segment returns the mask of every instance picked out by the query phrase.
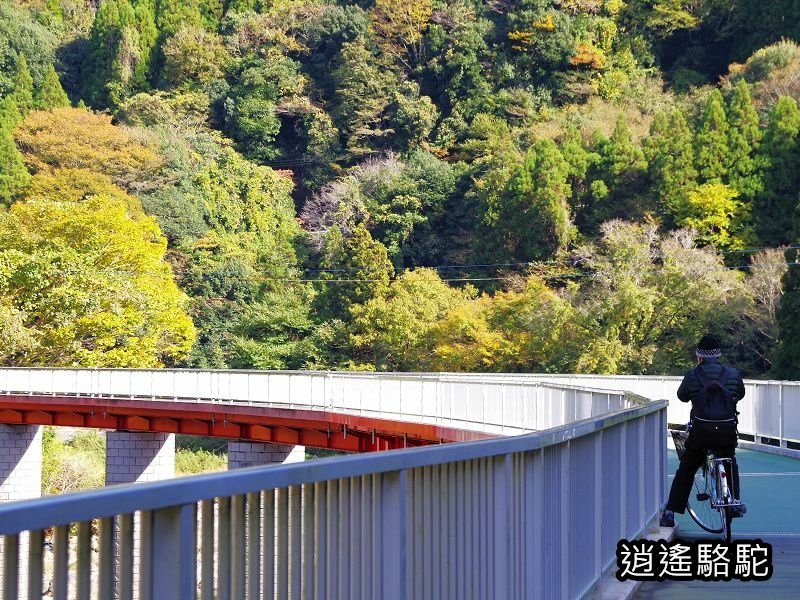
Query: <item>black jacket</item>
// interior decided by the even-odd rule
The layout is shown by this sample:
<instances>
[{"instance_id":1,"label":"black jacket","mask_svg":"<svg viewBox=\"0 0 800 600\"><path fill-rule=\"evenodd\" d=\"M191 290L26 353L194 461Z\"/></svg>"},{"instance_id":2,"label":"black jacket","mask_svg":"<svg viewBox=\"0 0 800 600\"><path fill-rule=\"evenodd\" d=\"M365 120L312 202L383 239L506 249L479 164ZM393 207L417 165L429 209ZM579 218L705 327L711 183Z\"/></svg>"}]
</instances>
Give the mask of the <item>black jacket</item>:
<instances>
[{"instance_id":1,"label":"black jacket","mask_svg":"<svg viewBox=\"0 0 800 600\"><path fill-rule=\"evenodd\" d=\"M724 368L727 372L727 380L725 386L737 402L742 399L745 393L745 389L742 377L738 370L732 367L723 366L716 357L703 360L701 368L707 380L712 381L719 379ZM703 388L695 372L694 367L686 372L682 382L679 387L677 393L678 398L684 402L694 402L698 397Z\"/></svg>"}]
</instances>

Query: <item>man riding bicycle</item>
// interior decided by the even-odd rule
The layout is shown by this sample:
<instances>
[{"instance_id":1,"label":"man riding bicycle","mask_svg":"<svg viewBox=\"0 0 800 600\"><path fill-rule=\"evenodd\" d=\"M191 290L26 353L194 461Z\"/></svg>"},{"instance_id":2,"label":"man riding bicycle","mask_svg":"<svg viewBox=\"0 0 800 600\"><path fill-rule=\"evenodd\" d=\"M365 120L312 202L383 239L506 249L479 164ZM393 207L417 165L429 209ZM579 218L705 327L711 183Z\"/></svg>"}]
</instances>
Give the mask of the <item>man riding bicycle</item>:
<instances>
[{"instance_id":1,"label":"man riding bicycle","mask_svg":"<svg viewBox=\"0 0 800 600\"><path fill-rule=\"evenodd\" d=\"M731 510L733 517L742 517L747 508L739 500L739 475L735 455L735 449L738 443L736 424L736 403L744 397L745 389L741 375L736 368L724 366L720 363L721 349L719 341L711 335L703 335L696 348L697 366L686 373L677 392L678 398L684 402L692 402L690 432L685 444L685 449L672 484L668 500L659 525L666 527L674 527L674 512L684 514L695 474L705 460L707 450L713 449L718 458L732 458L732 487L736 505Z\"/></svg>"}]
</instances>

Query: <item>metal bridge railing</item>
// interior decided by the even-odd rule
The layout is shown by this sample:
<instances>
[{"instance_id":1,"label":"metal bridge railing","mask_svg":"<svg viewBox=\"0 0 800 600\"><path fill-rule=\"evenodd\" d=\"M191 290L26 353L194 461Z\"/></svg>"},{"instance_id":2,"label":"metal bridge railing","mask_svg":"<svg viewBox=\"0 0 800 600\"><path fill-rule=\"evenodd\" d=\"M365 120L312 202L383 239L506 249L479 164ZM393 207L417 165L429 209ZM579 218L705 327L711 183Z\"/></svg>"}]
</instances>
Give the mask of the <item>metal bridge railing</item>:
<instances>
[{"instance_id":1,"label":"metal bridge railing","mask_svg":"<svg viewBox=\"0 0 800 600\"><path fill-rule=\"evenodd\" d=\"M3 598L10 600L26 593L40 598L46 565L52 561L53 597L172 599L232 599L289 598L364 599L575 598L588 594L615 557L617 540L637 537L658 512L666 479L666 401L645 402L628 395L630 407L537 433L474 442L311 461L301 464L240 470L52 497L0 505L0 529L4 550ZM42 545L52 527L52 551ZM78 568L70 575L71 556ZM27 578L18 576L24 562Z\"/></svg>"},{"instance_id":2,"label":"metal bridge railing","mask_svg":"<svg viewBox=\"0 0 800 600\"><path fill-rule=\"evenodd\" d=\"M739 417L739 433L753 436L757 439L768 438L774 440L782 447L800 444L800 382L768 380L745 380L746 396L738 403ZM677 400L676 393L681 381L680 377L628 376L566 375L542 375L524 376L510 375L513 380L533 379L576 386L584 385L599 389L625 390L650 398L669 398L668 423L688 423L691 405Z\"/></svg>"},{"instance_id":3,"label":"metal bridge railing","mask_svg":"<svg viewBox=\"0 0 800 600\"><path fill-rule=\"evenodd\" d=\"M371 373L297 371L291 372L208 370L46 369L0 368L0 393L80 395L243 404L294 409L325 411L443 426L500 435L514 435L549 428L631 406L620 391L592 390L585 385L574 387L564 383L554 384L532 379L511 379L500 376L467 374Z\"/></svg>"}]
</instances>

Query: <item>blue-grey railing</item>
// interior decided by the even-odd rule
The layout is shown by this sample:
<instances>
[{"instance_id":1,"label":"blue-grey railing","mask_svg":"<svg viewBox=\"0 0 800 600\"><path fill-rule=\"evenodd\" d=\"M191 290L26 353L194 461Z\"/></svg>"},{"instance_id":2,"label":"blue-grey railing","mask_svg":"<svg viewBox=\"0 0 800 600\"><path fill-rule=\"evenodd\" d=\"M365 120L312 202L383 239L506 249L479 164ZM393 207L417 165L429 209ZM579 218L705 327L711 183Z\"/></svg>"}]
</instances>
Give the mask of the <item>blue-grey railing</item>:
<instances>
[{"instance_id":1,"label":"blue-grey railing","mask_svg":"<svg viewBox=\"0 0 800 600\"><path fill-rule=\"evenodd\" d=\"M648 402L627 394L629 406L541 432L474 442L312 461L302 464L250 469L143 484L110 487L95 491L0 505L0 533L3 537L3 598L37 597L51 572L54 598L241 598L412 599L435 598L577 598L588 594L614 559L618 539L638 537L660 510L666 477L666 401ZM78 563L71 576L70 562Z\"/></svg>"}]
</instances>

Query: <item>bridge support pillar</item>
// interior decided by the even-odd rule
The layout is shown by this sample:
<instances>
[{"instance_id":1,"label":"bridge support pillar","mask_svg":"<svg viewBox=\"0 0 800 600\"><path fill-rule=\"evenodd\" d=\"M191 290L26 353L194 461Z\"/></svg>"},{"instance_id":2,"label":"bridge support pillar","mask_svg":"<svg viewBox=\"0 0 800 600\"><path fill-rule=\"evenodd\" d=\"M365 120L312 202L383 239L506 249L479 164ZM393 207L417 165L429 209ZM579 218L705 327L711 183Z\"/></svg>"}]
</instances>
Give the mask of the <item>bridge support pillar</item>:
<instances>
[{"instance_id":1,"label":"bridge support pillar","mask_svg":"<svg viewBox=\"0 0 800 600\"><path fill-rule=\"evenodd\" d=\"M41 496L42 470L42 427L37 425L0 425L0 502L35 498Z\"/></svg>"},{"instance_id":2,"label":"bridge support pillar","mask_svg":"<svg viewBox=\"0 0 800 600\"><path fill-rule=\"evenodd\" d=\"M255 466L300 462L305 460L305 446L295 445L232 441L228 445L228 470L234 469Z\"/></svg>"},{"instance_id":3,"label":"bridge support pillar","mask_svg":"<svg viewBox=\"0 0 800 600\"><path fill-rule=\"evenodd\" d=\"M40 497L42 484L42 427L37 425L0 425L0 503ZM16 554L19 563L17 589L20 598L28 598L26 586L28 571L27 557L29 550L29 537L26 531L19 536ZM0 571L6 560L4 544L0 547ZM2 572L3 581L6 573Z\"/></svg>"},{"instance_id":4,"label":"bridge support pillar","mask_svg":"<svg viewBox=\"0 0 800 600\"><path fill-rule=\"evenodd\" d=\"M116 431L107 431L106 436L106 485L163 480L175 477L175 434L140 432Z\"/></svg>"}]
</instances>

